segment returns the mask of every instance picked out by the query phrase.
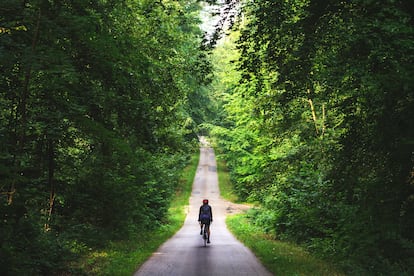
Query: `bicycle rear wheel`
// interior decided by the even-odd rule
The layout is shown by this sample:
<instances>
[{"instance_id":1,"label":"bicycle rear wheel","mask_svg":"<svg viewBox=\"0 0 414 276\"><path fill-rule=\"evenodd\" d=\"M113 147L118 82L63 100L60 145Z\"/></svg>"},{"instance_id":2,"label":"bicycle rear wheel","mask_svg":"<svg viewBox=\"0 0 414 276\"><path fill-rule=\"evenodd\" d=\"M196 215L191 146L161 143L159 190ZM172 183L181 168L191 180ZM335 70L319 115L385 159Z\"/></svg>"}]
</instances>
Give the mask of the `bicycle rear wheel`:
<instances>
[{"instance_id":1,"label":"bicycle rear wheel","mask_svg":"<svg viewBox=\"0 0 414 276\"><path fill-rule=\"evenodd\" d=\"M208 234L206 230L206 226L204 224L203 233L203 237L204 247L205 247L207 246Z\"/></svg>"}]
</instances>

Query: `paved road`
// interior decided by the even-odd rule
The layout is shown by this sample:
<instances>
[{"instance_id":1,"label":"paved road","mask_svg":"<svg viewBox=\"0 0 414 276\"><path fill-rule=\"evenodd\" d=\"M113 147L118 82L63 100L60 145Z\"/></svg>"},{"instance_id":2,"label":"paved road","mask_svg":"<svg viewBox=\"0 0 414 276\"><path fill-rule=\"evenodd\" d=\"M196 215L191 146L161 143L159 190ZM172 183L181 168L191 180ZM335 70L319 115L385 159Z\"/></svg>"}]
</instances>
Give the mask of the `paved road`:
<instances>
[{"instance_id":1,"label":"paved road","mask_svg":"<svg viewBox=\"0 0 414 276\"><path fill-rule=\"evenodd\" d=\"M156 251L153 255L134 275L171 275L184 276L221 275L225 276L248 275L258 275L262 276L271 275L259 262L255 256L245 246L235 239L227 229L225 223L225 217L231 208L231 204L221 199L219 193L214 150L206 144L204 139L201 139L202 143L200 150L200 159L196 175L194 180L192 194L188 213L183 227L169 240ZM211 226L211 244L205 247L199 234L198 215L198 211L203 198L208 198L213 209L213 223Z\"/></svg>"}]
</instances>

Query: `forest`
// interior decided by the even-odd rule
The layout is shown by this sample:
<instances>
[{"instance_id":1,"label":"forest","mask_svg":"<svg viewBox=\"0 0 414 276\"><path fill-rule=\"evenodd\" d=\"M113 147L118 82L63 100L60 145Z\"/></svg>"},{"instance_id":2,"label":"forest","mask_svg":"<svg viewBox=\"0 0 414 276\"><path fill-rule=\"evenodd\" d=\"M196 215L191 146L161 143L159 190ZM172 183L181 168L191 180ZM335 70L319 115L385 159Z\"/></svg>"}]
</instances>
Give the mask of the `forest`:
<instances>
[{"instance_id":1,"label":"forest","mask_svg":"<svg viewBox=\"0 0 414 276\"><path fill-rule=\"evenodd\" d=\"M275 238L300 244L312 252L332 260L350 275L412 275L414 271L414 41L414 6L412 2L388 0L322 1L291 0L287 1L245 1L242 7L242 16L235 23L230 34L216 50L214 56L216 76L212 84L212 92L217 101L218 120L204 126L209 129L229 167L235 190L242 199L258 203L260 207L250 214L253 221Z\"/></svg>"},{"instance_id":2,"label":"forest","mask_svg":"<svg viewBox=\"0 0 414 276\"><path fill-rule=\"evenodd\" d=\"M4 0L0 6L0 190L0 256L0 274L5 275L44 275L57 274L70 268L70 263L78 257L80 249L99 247L112 240L126 239L135 233L158 227L163 221L181 169L186 163L191 152L198 148L195 134L197 122L203 115L195 106L203 101L200 87L207 84L211 69L202 46L203 33L199 27L199 4L195 1L154 1L128 0L124 1Z\"/></svg>"},{"instance_id":3,"label":"forest","mask_svg":"<svg viewBox=\"0 0 414 276\"><path fill-rule=\"evenodd\" d=\"M0 274L5 275L56 275L69 273L84 249L101 247L115 240L127 240L138 233L155 229L166 222L168 208L181 171L198 148L197 135L208 133L228 167L235 190L242 201L253 202L257 207L249 215L254 223L274 238L299 244L311 252L334 262L349 275L414 275L414 4L407 0L279 0L227 0L223 1L171 0L2 0L0 11ZM217 24L217 30L209 39L200 27L202 6L221 2L221 20Z\"/></svg>"}]
</instances>

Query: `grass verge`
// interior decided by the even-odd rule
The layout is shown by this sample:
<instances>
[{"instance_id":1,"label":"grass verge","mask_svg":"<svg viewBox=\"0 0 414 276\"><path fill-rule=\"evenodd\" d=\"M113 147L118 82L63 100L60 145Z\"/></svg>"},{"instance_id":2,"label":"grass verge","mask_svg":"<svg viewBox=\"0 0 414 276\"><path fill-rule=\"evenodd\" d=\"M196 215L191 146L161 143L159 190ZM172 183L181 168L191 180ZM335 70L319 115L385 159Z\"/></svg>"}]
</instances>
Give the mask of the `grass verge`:
<instances>
[{"instance_id":1,"label":"grass verge","mask_svg":"<svg viewBox=\"0 0 414 276\"><path fill-rule=\"evenodd\" d=\"M339 275L343 275L336 270L334 266L324 262L314 257L299 246L288 243L275 240L270 236L265 234L260 228L251 223L246 214L239 214L227 217L226 223L231 232L243 243L252 250L266 268L275 275L293 275L297 276L302 275L322 276L327 275L332 276ZM217 160L217 167L219 182L220 194L225 199L233 202L237 202L238 198L234 191L233 185L230 180L229 173L224 160Z\"/></svg>"},{"instance_id":2,"label":"grass verge","mask_svg":"<svg viewBox=\"0 0 414 276\"><path fill-rule=\"evenodd\" d=\"M327 276L344 275L337 271L335 267L316 258L298 246L285 242L281 242L273 239L267 235L260 229L252 224L248 219L245 214L240 214L228 217L227 218L226 223L232 233L243 243L252 250L266 268L275 275L309 275L316 276L314 275Z\"/></svg>"},{"instance_id":3,"label":"grass verge","mask_svg":"<svg viewBox=\"0 0 414 276\"><path fill-rule=\"evenodd\" d=\"M232 183L230 179L230 175L226 165L225 161L220 159L217 159L217 168L218 178L220 193L221 197L229 201L233 202L237 202L239 201L238 197L234 192L233 184Z\"/></svg>"},{"instance_id":4,"label":"grass verge","mask_svg":"<svg viewBox=\"0 0 414 276\"><path fill-rule=\"evenodd\" d=\"M199 159L199 151L192 156L190 164L184 169L174 198L169 209L168 222L153 232L141 233L136 238L125 241L113 243L103 250L91 252L82 265L82 269L88 275L132 275L151 255L158 247L178 231L181 227L185 219L188 202Z\"/></svg>"}]
</instances>

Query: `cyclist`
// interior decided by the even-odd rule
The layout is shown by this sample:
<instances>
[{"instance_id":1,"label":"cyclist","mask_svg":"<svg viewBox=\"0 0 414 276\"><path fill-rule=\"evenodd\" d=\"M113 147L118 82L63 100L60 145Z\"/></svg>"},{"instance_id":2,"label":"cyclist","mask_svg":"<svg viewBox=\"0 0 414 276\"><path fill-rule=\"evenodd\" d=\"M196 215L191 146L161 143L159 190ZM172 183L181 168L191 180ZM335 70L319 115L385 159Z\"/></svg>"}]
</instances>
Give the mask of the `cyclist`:
<instances>
[{"instance_id":1,"label":"cyclist","mask_svg":"<svg viewBox=\"0 0 414 276\"><path fill-rule=\"evenodd\" d=\"M205 229L207 230L208 235L208 239L207 243L210 243L210 224L211 224L213 220L212 209L210 205L207 203L209 203L208 199L204 199L203 202L203 204L204 205L200 206L198 222L199 222L201 228L200 233L201 236L203 233L203 225L205 225Z\"/></svg>"}]
</instances>

